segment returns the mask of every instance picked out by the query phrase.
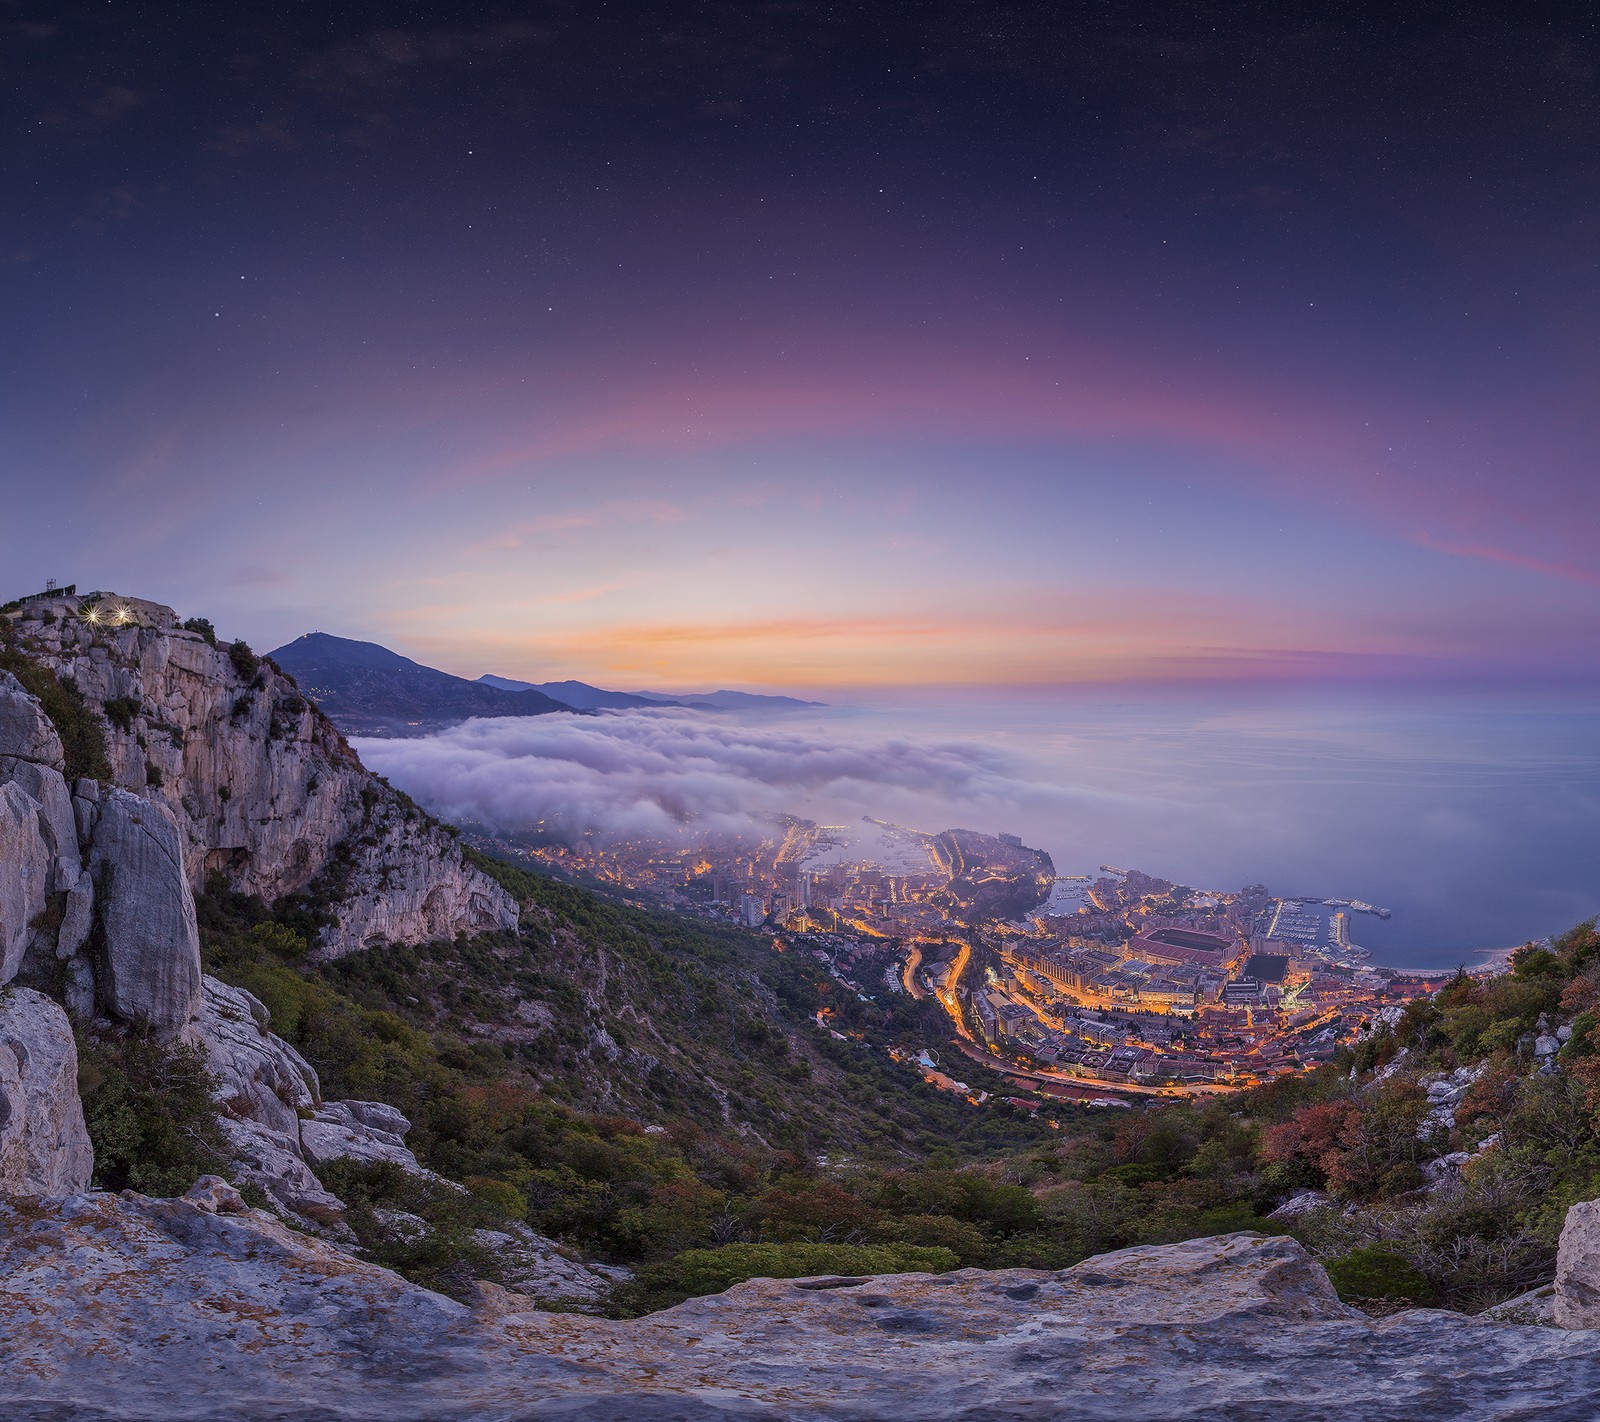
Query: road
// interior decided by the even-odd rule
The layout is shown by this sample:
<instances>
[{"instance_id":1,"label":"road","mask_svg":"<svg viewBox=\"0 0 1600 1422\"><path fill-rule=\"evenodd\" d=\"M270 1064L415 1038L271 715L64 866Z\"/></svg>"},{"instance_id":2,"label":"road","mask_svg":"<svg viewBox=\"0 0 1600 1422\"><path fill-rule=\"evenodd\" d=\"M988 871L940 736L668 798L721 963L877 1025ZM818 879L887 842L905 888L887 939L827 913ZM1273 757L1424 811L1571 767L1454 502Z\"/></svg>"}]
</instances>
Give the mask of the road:
<instances>
[{"instance_id":1,"label":"road","mask_svg":"<svg viewBox=\"0 0 1600 1422\"><path fill-rule=\"evenodd\" d=\"M908 956L903 966L902 979L906 990L914 999L921 1000L929 996L916 982L915 975L921 964L922 952L920 945L913 943L910 947Z\"/></svg>"}]
</instances>

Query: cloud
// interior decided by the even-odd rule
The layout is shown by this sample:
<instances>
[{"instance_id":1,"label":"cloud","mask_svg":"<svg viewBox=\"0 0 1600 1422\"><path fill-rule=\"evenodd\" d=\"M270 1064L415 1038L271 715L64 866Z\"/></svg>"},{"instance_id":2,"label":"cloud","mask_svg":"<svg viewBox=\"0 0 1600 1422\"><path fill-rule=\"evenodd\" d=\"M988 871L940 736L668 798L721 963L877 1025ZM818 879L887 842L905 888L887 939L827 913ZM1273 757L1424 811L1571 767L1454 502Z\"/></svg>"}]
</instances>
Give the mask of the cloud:
<instances>
[{"instance_id":1,"label":"cloud","mask_svg":"<svg viewBox=\"0 0 1600 1422\"><path fill-rule=\"evenodd\" d=\"M1600 587L1600 573L1588 569L1525 556L1484 544L1457 543L1438 539L1422 530L1413 535L1413 541L1421 547L1458 557L1483 560L1590 587Z\"/></svg>"},{"instance_id":2,"label":"cloud","mask_svg":"<svg viewBox=\"0 0 1600 1422\"><path fill-rule=\"evenodd\" d=\"M935 818L965 809L995 813L1046 800L1063 806L1102 794L1041 788L1012 758L976 742L851 736L849 729L805 723L755 724L682 712L664 711L581 717L557 714L531 719L473 720L429 739L356 742L365 762L440 816L515 831L542 827L570 840L589 833L608 841L647 834L690 844L708 835L756 829L759 816L790 813L821 819L921 813Z\"/></svg>"}]
</instances>

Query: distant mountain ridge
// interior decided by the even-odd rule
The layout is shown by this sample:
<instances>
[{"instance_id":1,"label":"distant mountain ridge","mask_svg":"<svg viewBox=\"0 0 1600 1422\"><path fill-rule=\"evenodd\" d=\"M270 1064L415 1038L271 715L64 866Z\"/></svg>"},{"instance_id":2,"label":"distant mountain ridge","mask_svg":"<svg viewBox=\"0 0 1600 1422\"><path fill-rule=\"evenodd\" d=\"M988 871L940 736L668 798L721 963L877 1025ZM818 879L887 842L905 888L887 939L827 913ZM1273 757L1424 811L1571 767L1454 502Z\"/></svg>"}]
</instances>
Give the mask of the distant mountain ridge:
<instances>
[{"instance_id":1,"label":"distant mountain ridge","mask_svg":"<svg viewBox=\"0 0 1600 1422\"><path fill-rule=\"evenodd\" d=\"M522 681L485 673L478 678L479 683L514 692L537 691L580 709L636 709L648 707L695 707L718 710L821 708L825 703L784 696L721 690L708 693L666 693L644 690L629 693L607 690L574 680L540 683Z\"/></svg>"},{"instance_id":2,"label":"distant mountain ridge","mask_svg":"<svg viewBox=\"0 0 1600 1422\"><path fill-rule=\"evenodd\" d=\"M604 690L576 680L544 683L531 683L484 673L476 683L514 694L535 693L551 697L573 708L585 710L608 709L635 709L661 705L681 705L676 701L665 702L649 696Z\"/></svg>"},{"instance_id":3,"label":"distant mountain ridge","mask_svg":"<svg viewBox=\"0 0 1600 1422\"><path fill-rule=\"evenodd\" d=\"M529 716L576 709L538 691L508 691L426 667L376 644L318 632L306 634L268 654L346 733L389 736L427 735L473 717Z\"/></svg>"},{"instance_id":4,"label":"distant mountain ridge","mask_svg":"<svg viewBox=\"0 0 1600 1422\"><path fill-rule=\"evenodd\" d=\"M576 680L536 684L486 673L474 681L420 664L378 644L314 631L268 653L274 662L293 678L339 728L348 734L405 737L429 735L474 717L519 717L563 711L585 714L597 711L685 707L712 710L782 710L818 708L824 704L792 698L728 690L674 695L649 691L629 693L604 689Z\"/></svg>"},{"instance_id":5,"label":"distant mountain ridge","mask_svg":"<svg viewBox=\"0 0 1600 1422\"><path fill-rule=\"evenodd\" d=\"M817 709L826 707L826 703L779 695L759 694L724 689L708 693L675 693L671 695L649 691L639 691L636 695L656 704L675 704L727 710L748 709Z\"/></svg>"}]
</instances>

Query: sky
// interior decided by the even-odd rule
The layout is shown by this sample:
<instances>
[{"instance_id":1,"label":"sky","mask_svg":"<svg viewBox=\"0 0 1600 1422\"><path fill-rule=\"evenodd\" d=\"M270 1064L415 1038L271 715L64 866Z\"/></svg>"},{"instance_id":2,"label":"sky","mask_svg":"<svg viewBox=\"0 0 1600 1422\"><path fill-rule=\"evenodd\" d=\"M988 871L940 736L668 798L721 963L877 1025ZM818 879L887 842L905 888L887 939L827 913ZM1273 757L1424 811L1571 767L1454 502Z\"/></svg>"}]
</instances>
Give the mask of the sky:
<instances>
[{"instance_id":1,"label":"sky","mask_svg":"<svg viewBox=\"0 0 1600 1422\"><path fill-rule=\"evenodd\" d=\"M447 670L636 687L752 686L831 692L1140 684L1592 689L1600 666L1599 36L1591 7L1575 5L959 4L86 5L0 0L5 142L0 154L0 560L11 596L55 579L162 600L267 648L313 629L375 640Z\"/></svg>"}]
</instances>

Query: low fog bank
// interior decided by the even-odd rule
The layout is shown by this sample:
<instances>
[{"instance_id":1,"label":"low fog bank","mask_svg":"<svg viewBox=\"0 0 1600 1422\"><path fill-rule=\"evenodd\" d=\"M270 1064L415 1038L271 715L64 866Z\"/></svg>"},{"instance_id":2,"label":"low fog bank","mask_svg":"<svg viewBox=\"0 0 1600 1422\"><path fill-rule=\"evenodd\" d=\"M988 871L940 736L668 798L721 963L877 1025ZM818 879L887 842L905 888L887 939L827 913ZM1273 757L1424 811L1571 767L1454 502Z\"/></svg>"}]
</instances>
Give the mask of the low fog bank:
<instances>
[{"instance_id":1,"label":"low fog bank","mask_svg":"<svg viewBox=\"0 0 1600 1422\"><path fill-rule=\"evenodd\" d=\"M474 720L425 739L364 739L354 742L365 763L438 815L513 832L538 827L569 840L588 832L606 841L645 835L688 843L710 834L757 829L757 817L786 813L831 823L869 814L935 830L951 827L957 810L1004 828L1021 805L1067 811L1074 801L1107 797L1040 785L1015 758L977 741L877 736L862 728L790 721L713 719L699 713L664 710L583 716L552 715L529 719Z\"/></svg>"},{"instance_id":2,"label":"low fog bank","mask_svg":"<svg viewBox=\"0 0 1600 1422\"><path fill-rule=\"evenodd\" d=\"M1460 953L1563 930L1600 908L1592 846L1600 840L1600 763L1591 709L1444 700L1312 697L1293 703L1234 698L1183 703L1132 697L1113 705L1065 697L965 705L942 701L769 717L669 711L470 722L429 740L361 740L362 759L442 817L515 831L539 824L561 837L650 835L689 844L714 831L750 831L759 817L784 812L831 824L869 815L932 831L954 826L1016 833L1052 854L1060 873L1094 872L1101 862L1129 865L1193 886L1228 889L1263 881L1278 893L1359 898L1394 909L1393 921L1361 920L1359 937L1386 963L1437 965Z\"/></svg>"}]
</instances>

